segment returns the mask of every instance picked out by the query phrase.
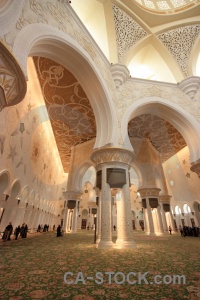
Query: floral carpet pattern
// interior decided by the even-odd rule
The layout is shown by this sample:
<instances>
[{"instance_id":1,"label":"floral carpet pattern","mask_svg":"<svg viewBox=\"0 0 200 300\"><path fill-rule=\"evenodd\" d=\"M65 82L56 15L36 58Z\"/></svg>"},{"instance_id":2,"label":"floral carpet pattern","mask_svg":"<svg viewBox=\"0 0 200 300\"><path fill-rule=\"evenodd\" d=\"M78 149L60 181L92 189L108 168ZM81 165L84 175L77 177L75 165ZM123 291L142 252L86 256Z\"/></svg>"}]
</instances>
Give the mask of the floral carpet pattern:
<instances>
[{"instance_id":1,"label":"floral carpet pattern","mask_svg":"<svg viewBox=\"0 0 200 300\"><path fill-rule=\"evenodd\" d=\"M194 300L200 299L200 237L186 237L184 238L177 234L158 237L151 237L142 232L136 231L133 232L134 238L137 244L137 250L124 250L114 249L108 250L100 249L96 249L94 243L94 232L85 230L74 234L66 234L62 237L57 238L55 233L39 234L39 235L16 241L0 242L0 300L7 300L42 299L55 300L65 299L82 300L117 299L139 300L141 299L148 300L156 299L167 300L181 300L185 299ZM160 284L150 283L155 275L165 276L169 275L167 279L174 275L184 275L186 279L186 284ZM146 277L148 284L142 279L141 284L132 282L138 277L131 276L129 282L120 283L123 281L123 274L128 275L130 272L141 273L149 272ZM98 283L86 277L96 278L96 272L100 272L104 275L98 279ZM68 284L64 282L64 274L67 272L73 272L66 277L67 282L74 280L73 284ZM109 275L104 272L112 272L115 274ZM116 277L115 276L116 272L121 272Z\"/></svg>"}]
</instances>

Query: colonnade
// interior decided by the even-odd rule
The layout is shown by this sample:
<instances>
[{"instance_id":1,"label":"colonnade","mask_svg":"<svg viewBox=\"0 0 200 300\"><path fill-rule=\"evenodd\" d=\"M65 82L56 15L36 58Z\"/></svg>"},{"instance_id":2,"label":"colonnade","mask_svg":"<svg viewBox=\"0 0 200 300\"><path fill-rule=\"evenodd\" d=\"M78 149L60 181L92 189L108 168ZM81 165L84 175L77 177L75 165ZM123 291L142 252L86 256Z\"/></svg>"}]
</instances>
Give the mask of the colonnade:
<instances>
[{"instance_id":1,"label":"colonnade","mask_svg":"<svg viewBox=\"0 0 200 300\"><path fill-rule=\"evenodd\" d=\"M2 210L0 224L0 231L4 231L5 227L7 226L9 222L12 222L12 224L14 228L19 225L21 226L23 222L27 224L29 229L35 229L37 228L39 224L48 224L52 229L53 225L56 225L60 224L60 216L57 215L38 206L31 205L27 203L20 203L20 200L17 199L13 197L8 197L7 201L5 199L5 195L3 193L0 197L0 206Z\"/></svg>"}]
</instances>

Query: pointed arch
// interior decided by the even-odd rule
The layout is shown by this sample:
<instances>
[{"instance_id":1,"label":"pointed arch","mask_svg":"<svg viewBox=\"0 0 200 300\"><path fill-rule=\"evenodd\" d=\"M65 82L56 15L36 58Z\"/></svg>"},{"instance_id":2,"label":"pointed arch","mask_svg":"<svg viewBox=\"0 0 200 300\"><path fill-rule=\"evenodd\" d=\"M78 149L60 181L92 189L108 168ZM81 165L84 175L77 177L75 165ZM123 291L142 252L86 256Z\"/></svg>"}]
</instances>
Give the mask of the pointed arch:
<instances>
[{"instance_id":1,"label":"pointed arch","mask_svg":"<svg viewBox=\"0 0 200 300\"><path fill-rule=\"evenodd\" d=\"M44 56L57 62L73 73L83 88L89 100L94 112L97 130L96 142L94 148L100 147L110 143L117 145L117 132L113 129L117 127L117 117L113 101L103 77L99 70L85 49L83 49L77 41L73 40L71 36L51 26L44 24L31 24L28 25L20 31L15 40L13 47L13 52L24 72L27 76L27 60L28 56Z\"/></svg>"},{"instance_id":2,"label":"pointed arch","mask_svg":"<svg viewBox=\"0 0 200 300\"><path fill-rule=\"evenodd\" d=\"M141 99L133 104L127 109L122 118L122 135L124 143L125 148L132 149L127 130L128 126L128 122L133 118L141 114L145 114L150 113L158 116L166 120L174 126L181 134L185 140L188 146L190 154L190 159L191 163L194 163L200 159L200 125L194 118L194 117L181 107L174 103L170 102L166 103L166 100L158 97L146 97Z\"/></svg>"}]
</instances>

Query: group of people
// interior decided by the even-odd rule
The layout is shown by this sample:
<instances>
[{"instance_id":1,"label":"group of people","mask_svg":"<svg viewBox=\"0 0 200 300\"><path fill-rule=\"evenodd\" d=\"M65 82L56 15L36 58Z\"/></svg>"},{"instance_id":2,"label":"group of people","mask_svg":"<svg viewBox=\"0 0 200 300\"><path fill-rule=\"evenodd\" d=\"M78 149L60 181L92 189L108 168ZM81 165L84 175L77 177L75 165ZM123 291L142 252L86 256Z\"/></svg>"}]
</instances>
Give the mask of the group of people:
<instances>
[{"instance_id":1,"label":"group of people","mask_svg":"<svg viewBox=\"0 0 200 300\"><path fill-rule=\"evenodd\" d=\"M194 227L184 226L182 227L180 224L179 229L180 233L182 237L189 236L200 237L200 228L198 227L192 226Z\"/></svg>"},{"instance_id":2,"label":"group of people","mask_svg":"<svg viewBox=\"0 0 200 300\"><path fill-rule=\"evenodd\" d=\"M49 225L45 224L44 226L39 224L37 230L37 232L48 232L49 228Z\"/></svg>"},{"instance_id":3,"label":"group of people","mask_svg":"<svg viewBox=\"0 0 200 300\"><path fill-rule=\"evenodd\" d=\"M26 238L27 236L28 231L28 227L27 224L24 223L20 226L19 224L15 229L14 231L15 241L16 239L17 241L19 234L21 238ZM11 236L13 232L13 226L11 222L9 222L9 223L6 227L3 233L3 236L2 237L3 241L9 241L11 240Z\"/></svg>"}]
</instances>

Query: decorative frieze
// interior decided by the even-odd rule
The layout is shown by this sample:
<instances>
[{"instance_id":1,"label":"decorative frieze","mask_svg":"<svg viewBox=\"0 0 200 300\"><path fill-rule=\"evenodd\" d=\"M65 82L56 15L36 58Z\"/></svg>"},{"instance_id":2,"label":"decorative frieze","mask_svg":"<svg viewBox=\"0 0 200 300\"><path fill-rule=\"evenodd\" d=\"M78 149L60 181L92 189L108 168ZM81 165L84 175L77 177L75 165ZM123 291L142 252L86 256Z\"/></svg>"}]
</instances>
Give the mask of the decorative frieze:
<instances>
[{"instance_id":1,"label":"decorative frieze","mask_svg":"<svg viewBox=\"0 0 200 300\"><path fill-rule=\"evenodd\" d=\"M160 194L159 197L159 202L166 203L170 203L171 197L173 197L167 194Z\"/></svg>"},{"instance_id":2,"label":"decorative frieze","mask_svg":"<svg viewBox=\"0 0 200 300\"><path fill-rule=\"evenodd\" d=\"M114 162L123 163L128 165L132 165L131 164L134 158L134 153L131 151L125 149L114 147L110 147L112 148L103 148L95 150L92 154L90 158L94 162L96 166L103 163Z\"/></svg>"},{"instance_id":3,"label":"decorative frieze","mask_svg":"<svg viewBox=\"0 0 200 300\"><path fill-rule=\"evenodd\" d=\"M156 196L158 196L160 191L160 188L153 187L151 188L139 188L138 191L139 192L141 197Z\"/></svg>"},{"instance_id":4,"label":"decorative frieze","mask_svg":"<svg viewBox=\"0 0 200 300\"><path fill-rule=\"evenodd\" d=\"M76 200L80 200L82 193L73 191L65 191L64 193L63 191L63 196L68 200L72 200L70 199Z\"/></svg>"}]
</instances>

